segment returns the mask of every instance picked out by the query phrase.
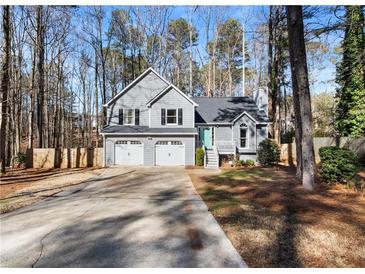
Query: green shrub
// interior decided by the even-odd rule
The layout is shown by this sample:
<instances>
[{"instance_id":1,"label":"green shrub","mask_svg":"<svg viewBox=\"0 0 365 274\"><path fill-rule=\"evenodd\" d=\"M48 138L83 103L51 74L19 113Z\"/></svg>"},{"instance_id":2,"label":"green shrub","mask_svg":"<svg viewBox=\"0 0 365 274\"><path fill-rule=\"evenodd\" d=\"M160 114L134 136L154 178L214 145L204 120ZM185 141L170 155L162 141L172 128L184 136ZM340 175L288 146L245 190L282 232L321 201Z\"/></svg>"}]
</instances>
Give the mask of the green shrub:
<instances>
[{"instance_id":1,"label":"green shrub","mask_svg":"<svg viewBox=\"0 0 365 274\"><path fill-rule=\"evenodd\" d=\"M321 162L320 167L320 174L324 181L329 182L336 182L345 183L356 175L358 168L358 159L354 152L350 150L345 148L341 148L333 146L327 147L321 147L319 150L319 154Z\"/></svg>"},{"instance_id":2,"label":"green shrub","mask_svg":"<svg viewBox=\"0 0 365 274\"><path fill-rule=\"evenodd\" d=\"M243 166L247 163L243 160L238 161L240 162L240 166Z\"/></svg>"},{"instance_id":3,"label":"green shrub","mask_svg":"<svg viewBox=\"0 0 365 274\"><path fill-rule=\"evenodd\" d=\"M261 165L266 166L271 166L275 165L279 162L280 158L280 149L278 145L275 142L268 139L266 139L260 143L258 149L258 160Z\"/></svg>"},{"instance_id":4,"label":"green shrub","mask_svg":"<svg viewBox=\"0 0 365 274\"><path fill-rule=\"evenodd\" d=\"M281 138L280 140L282 144L289 144L293 142L294 140L295 135L295 131L293 130L289 130L286 132L281 133Z\"/></svg>"},{"instance_id":5,"label":"green shrub","mask_svg":"<svg viewBox=\"0 0 365 274\"><path fill-rule=\"evenodd\" d=\"M196 150L195 157L195 161L197 166L203 166L204 164L204 150L201 148L197 148Z\"/></svg>"},{"instance_id":6,"label":"green shrub","mask_svg":"<svg viewBox=\"0 0 365 274\"><path fill-rule=\"evenodd\" d=\"M248 166L254 166L255 165L255 161L250 159L246 160L246 163L244 163Z\"/></svg>"},{"instance_id":7,"label":"green shrub","mask_svg":"<svg viewBox=\"0 0 365 274\"><path fill-rule=\"evenodd\" d=\"M20 151L14 159L18 167L19 167L25 164L26 162L27 155L23 153L20 153Z\"/></svg>"}]
</instances>

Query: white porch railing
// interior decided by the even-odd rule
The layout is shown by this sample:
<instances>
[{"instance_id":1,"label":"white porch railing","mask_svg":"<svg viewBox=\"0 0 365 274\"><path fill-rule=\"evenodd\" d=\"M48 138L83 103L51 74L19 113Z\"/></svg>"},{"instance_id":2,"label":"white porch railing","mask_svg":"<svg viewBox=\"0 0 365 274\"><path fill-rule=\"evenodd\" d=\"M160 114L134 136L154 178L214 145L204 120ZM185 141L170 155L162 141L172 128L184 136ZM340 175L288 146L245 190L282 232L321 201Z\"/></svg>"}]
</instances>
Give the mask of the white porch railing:
<instances>
[{"instance_id":1,"label":"white porch railing","mask_svg":"<svg viewBox=\"0 0 365 274\"><path fill-rule=\"evenodd\" d=\"M206 162L207 162L206 158L207 158L205 146L203 145L202 144L202 148L204 152L204 156L203 160L204 158L203 166L206 167Z\"/></svg>"},{"instance_id":2,"label":"white porch railing","mask_svg":"<svg viewBox=\"0 0 365 274\"><path fill-rule=\"evenodd\" d=\"M217 143L216 141L216 146L218 154L236 154L236 146L235 142L231 141L218 141Z\"/></svg>"}]
</instances>

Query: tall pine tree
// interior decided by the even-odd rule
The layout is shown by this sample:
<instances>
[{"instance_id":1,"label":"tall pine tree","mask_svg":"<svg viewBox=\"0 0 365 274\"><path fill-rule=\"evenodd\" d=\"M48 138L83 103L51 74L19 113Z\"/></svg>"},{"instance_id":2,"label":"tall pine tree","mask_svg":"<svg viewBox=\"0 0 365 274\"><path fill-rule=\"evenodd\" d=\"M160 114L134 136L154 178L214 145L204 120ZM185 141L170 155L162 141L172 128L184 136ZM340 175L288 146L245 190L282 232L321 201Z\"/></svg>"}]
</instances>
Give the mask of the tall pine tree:
<instances>
[{"instance_id":1,"label":"tall pine tree","mask_svg":"<svg viewBox=\"0 0 365 274\"><path fill-rule=\"evenodd\" d=\"M346 24L345 35L342 46L343 50L343 57L342 61L337 68L337 82L340 86L336 93L339 100L337 109L336 126L340 133L345 136L358 137L365 135L365 80L364 71L365 49L364 26L364 21L363 6L346 6Z\"/></svg>"}]
</instances>

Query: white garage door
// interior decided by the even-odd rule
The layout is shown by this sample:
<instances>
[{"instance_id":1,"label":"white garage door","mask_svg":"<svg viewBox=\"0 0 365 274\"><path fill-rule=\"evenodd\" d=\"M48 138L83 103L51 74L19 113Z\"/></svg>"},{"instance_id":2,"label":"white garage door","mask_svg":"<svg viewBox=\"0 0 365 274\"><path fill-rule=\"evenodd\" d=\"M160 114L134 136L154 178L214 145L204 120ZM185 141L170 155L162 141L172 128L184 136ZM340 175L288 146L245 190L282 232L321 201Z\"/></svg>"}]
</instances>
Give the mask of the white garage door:
<instances>
[{"instance_id":1,"label":"white garage door","mask_svg":"<svg viewBox=\"0 0 365 274\"><path fill-rule=\"evenodd\" d=\"M155 149L156 161L156 165L184 165L185 159L185 148L182 142L180 141L158 141L156 144Z\"/></svg>"},{"instance_id":2,"label":"white garage door","mask_svg":"<svg viewBox=\"0 0 365 274\"><path fill-rule=\"evenodd\" d=\"M143 145L141 141L128 140L128 141L124 140L122 141L117 141L115 145L115 164L118 165L143 165Z\"/></svg>"}]
</instances>

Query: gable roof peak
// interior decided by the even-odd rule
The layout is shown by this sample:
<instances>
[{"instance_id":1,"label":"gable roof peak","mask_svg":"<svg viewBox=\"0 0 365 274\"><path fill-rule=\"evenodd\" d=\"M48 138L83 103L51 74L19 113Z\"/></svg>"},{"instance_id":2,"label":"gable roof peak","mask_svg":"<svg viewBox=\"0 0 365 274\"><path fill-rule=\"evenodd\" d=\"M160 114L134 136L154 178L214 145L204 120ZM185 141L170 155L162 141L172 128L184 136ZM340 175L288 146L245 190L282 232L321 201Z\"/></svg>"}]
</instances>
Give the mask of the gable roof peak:
<instances>
[{"instance_id":1,"label":"gable roof peak","mask_svg":"<svg viewBox=\"0 0 365 274\"><path fill-rule=\"evenodd\" d=\"M153 73L160 79L168 85L171 85L171 83L169 82L162 76L151 67L149 67L141 74L130 83L121 91L118 93L113 97L105 104L102 106L106 107L110 107L108 106L117 99L123 94L126 92L138 82L141 80L151 72Z\"/></svg>"},{"instance_id":2,"label":"gable roof peak","mask_svg":"<svg viewBox=\"0 0 365 274\"><path fill-rule=\"evenodd\" d=\"M177 87L174 84L170 83L170 84L153 98L148 102L147 103L146 105L149 107L163 95L171 89L173 89L175 90L191 103L195 106L198 106L198 104L194 101L187 95L183 92Z\"/></svg>"}]
</instances>

